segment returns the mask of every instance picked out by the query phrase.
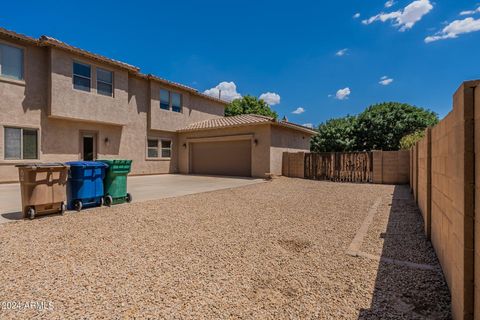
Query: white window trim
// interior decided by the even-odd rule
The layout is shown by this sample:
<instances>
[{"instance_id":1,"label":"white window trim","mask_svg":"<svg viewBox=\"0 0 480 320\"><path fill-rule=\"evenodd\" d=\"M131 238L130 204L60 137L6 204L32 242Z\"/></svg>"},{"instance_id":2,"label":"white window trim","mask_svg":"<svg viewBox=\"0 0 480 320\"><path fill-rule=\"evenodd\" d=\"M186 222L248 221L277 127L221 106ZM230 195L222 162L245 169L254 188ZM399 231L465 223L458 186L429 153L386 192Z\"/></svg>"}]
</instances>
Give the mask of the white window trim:
<instances>
[{"instance_id":1,"label":"white window trim","mask_svg":"<svg viewBox=\"0 0 480 320\"><path fill-rule=\"evenodd\" d=\"M72 87L74 90L86 93L86 92L91 93L92 91L92 65L88 63L82 62L77 60L73 60L72 63ZM76 77L82 78L84 79L88 79L90 84L89 89L89 91L86 91L78 89L75 88L74 79ZM74 69L74 65L75 63L86 66L89 66L90 68L90 76L89 78L82 75L75 74Z\"/></svg>"},{"instance_id":2,"label":"white window trim","mask_svg":"<svg viewBox=\"0 0 480 320\"><path fill-rule=\"evenodd\" d=\"M95 67L96 77L96 83L97 81L96 90L97 94L102 96L109 97L114 97L114 76L115 74L113 70L108 69L101 67ZM99 82L103 84L111 85L112 89L112 92L110 96L98 93L98 84ZM110 72L112 75L112 82L110 83L103 81L98 79L98 69L100 69L103 71Z\"/></svg>"},{"instance_id":3,"label":"white window trim","mask_svg":"<svg viewBox=\"0 0 480 320\"><path fill-rule=\"evenodd\" d=\"M25 57L26 47L11 43L0 39L0 44L2 44L20 49L22 50L22 60L21 67L22 65L21 75L21 79L17 79L9 77L2 75L1 69L2 65L0 63L0 80L2 81L11 83L16 84L25 84L25 80L26 66Z\"/></svg>"},{"instance_id":4,"label":"white window trim","mask_svg":"<svg viewBox=\"0 0 480 320\"><path fill-rule=\"evenodd\" d=\"M40 159L40 143L39 145L40 137L40 131L38 128L34 127L22 127L16 126L4 125L2 129L3 141L3 159L7 161L35 161ZM6 139L5 132L7 128L17 129L21 129L20 136L20 158L7 158L6 155ZM36 158L34 159L24 159L23 154L23 131L25 130L36 131L36 139L37 139L36 143L37 147L36 154Z\"/></svg>"},{"instance_id":5,"label":"white window trim","mask_svg":"<svg viewBox=\"0 0 480 320\"><path fill-rule=\"evenodd\" d=\"M171 160L172 156L173 148L173 142L171 138L153 137L151 136L146 138L146 160ZM148 151L149 149L153 149L153 147L148 147L148 140L155 140L158 142L157 147L157 151L158 157L149 157L148 155ZM161 143L163 141L169 141L170 143L170 149L169 147L170 153L170 157L162 157L162 149L166 149L167 148L162 148Z\"/></svg>"}]
</instances>

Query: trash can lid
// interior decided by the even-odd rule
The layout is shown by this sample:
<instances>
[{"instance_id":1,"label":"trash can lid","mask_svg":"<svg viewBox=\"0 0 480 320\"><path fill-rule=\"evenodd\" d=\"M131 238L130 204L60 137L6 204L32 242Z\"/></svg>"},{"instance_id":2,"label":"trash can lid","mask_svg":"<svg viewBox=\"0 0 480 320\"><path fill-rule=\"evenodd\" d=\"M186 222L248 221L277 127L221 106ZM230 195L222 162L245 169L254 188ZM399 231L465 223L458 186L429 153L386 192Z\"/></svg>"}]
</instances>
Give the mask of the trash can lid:
<instances>
[{"instance_id":1,"label":"trash can lid","mask_svg":"<svg viewBox=\"0 0 480 320\"><path fill-rule=\"evenodd\" d=\"M83 167L100 168L104 168L108 167L108 165L102 162L88 161L70 161L72 162L67 162L65 163L71 167Z\"/></svg>"},{"instance_id":2,"label":"trash can lid","mask_svg":"<svg viewBox=\"0 0 480 320\"><path fill-rule=\"evenodd\" d=\"M65 167L69 167L68 164L60 163L26 163L22 164L18 164L14 166L16 167L25 168L50 168Z\"/></svg>"},{"instance_id":3,"label":"trash can lid","mask_svg":"<svg viewBox=\"0 0 480 320\"><path fill-rule=\"evenodd\" d=\"M132 160L122 159L104 159L100 160L97 160L103 163L110 164L131 164L132 162Z\"/></svg>"}]
</instances>

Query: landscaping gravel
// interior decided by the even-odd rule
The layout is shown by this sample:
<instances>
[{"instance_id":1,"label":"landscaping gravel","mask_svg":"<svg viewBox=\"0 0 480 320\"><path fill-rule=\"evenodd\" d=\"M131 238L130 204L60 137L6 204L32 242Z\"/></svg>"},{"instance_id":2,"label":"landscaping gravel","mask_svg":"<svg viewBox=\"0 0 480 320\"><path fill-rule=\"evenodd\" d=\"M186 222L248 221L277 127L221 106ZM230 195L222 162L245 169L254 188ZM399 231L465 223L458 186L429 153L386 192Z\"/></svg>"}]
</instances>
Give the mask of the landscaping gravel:
<instances>
[{"instance_id":1,"label":"landscaping gravel","mask_svg":"<svg viewBox=\"0 0 480 320\"><path fill-rule=\"evenodd\" d=\"M123 205L0 225L0 252L2 271L0 275L0 301L36 302L43 301L51 303L51 307L46 309L0 310L0 319L49 318L115 319L144 318L189 319L208 318L221 319L250 318L273 319L352 319L393 318L408 319L424 315L437 319L449 317L448 291L440 273L384 264L371 259L350 256L345 253L373 203L381 196L380 210L387 208L395 186L332 183L297 179L279 178L269 182L237 188L140 203Z\"/></svg>"}]
</instances>

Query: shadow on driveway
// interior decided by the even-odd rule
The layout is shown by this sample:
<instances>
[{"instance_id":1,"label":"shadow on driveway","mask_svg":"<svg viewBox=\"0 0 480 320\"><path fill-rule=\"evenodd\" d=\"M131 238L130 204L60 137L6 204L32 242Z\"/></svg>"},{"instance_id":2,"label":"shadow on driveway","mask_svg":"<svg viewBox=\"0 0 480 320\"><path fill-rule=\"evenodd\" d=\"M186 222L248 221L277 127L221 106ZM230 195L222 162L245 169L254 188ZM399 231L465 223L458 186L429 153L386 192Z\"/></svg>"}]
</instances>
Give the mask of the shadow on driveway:
<instances>
[{"instance_id":1,"label":"shadow on driveway","mask_svg":"<svg viewBox=\"0 0 480 320\"><path fill-rule=\"evenodd\" d=\"M379 243L383 242L374 291L370 308L361 310L358 319L450 319L450 294L438 261L431 243L427 239L424 233L424 226L421 214L410 193L408 186L396 186L392 198L390 210L385 210L388 214L386 228L386 232L373 234L378 239ZM383 218L377 216L377 220Z\"/></svg>"}]
</instances>

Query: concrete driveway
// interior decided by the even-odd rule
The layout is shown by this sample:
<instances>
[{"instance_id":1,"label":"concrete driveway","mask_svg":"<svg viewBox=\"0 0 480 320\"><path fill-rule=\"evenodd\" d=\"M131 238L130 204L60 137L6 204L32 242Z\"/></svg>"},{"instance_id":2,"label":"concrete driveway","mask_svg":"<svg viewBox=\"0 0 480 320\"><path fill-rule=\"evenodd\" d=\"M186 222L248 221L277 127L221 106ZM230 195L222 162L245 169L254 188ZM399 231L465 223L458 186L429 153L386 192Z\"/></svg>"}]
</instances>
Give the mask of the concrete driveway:
<instances>
[{"instance_id":1,"label":"concrete driveway","mask_svg":"<svg viewBox=\"0 0 480 320\"><path fill-rule=\"evenodd\" d=\"M134 202L139 202L185 195L243 186L265 181L260 179L237 177L186 175L168 174L166 175L138 176L133 176L128 178L128 192L132 194ZM18 183L14 184L0 184L0 223L5 223L11 221L22 219L21 211L21 201L20 188Z\"/></svg>"}]
</instances>

